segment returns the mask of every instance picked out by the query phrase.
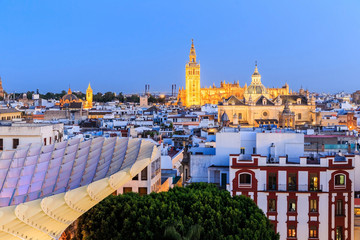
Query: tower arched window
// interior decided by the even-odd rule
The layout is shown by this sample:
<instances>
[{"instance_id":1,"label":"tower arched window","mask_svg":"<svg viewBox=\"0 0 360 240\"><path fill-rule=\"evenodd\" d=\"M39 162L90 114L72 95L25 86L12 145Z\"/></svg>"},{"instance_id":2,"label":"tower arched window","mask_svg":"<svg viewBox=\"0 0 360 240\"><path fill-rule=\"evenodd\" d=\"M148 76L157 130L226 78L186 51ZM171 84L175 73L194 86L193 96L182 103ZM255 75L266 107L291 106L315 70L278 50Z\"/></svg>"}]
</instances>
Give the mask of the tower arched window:
<instances>
[{"instance_id":1,"label":"tower arched window","mask_svg":"<svg viewBox=\"0 0 360 240\"><path fill-rule=\"evenodd\" d=\"M336 175L335 176L335 186L345 186L345 179L346 179L344 174L338 174Z\"/></svg>"},{"instance_id":2,"label":"tower arched window","mask_svg":"<svg viewBox=\"0 0 360 240\"><path fill-rule=\"evenodd\" d=\"M240 174L239 175L239 184L240 186L247 185L247 186L251 185L252 181L252 179L251 174L247 173L242 173Z\"/></svg>"}]
</instances>

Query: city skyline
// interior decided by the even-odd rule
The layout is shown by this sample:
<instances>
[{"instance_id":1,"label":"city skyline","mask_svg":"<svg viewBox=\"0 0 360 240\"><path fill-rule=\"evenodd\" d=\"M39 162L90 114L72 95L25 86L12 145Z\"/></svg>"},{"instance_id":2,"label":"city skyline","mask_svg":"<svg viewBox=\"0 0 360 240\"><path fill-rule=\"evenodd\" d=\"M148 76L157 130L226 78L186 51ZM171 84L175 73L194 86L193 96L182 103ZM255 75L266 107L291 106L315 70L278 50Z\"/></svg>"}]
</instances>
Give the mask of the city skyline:
<instances>
[{"instance_id":1,"label":"city skyline","mask_svg":"<svg viewBox=\"0 0 360 240\"><path fill-rule=\"evenodd\" d=\"M0 73L5 91L14 92L35 91L39 89L41 93L65 91L71 83L71 89L84 91L90 81L95 93L111 91L129 93L143 92L145 84L150 84L150 91L163 92L171 92L171 84L175 84L179 87L185 87L185 65L187 61L192 37L201 66L201 86L219 85L222 80L228 82L239 81L241 85L250 84L255 61L258 61L259 70L263 77L262 82L267 86L281 87L286 81L295 92L302 86L312 91L322 92L353 91L356 80L360 49L356 46L360 39L359 20L357 13L360 8L360 4L353 1L334 4L328 1L292 3L283 1L269 3L265 1L254 3L230 1L228 5L220 5L213 2L187 2L176 3L143 1L142 4L109 2L108 5L99 5L94 2L55 2L27 3L20 1L0 4L0 20L3 24L0 28L0 50L2 54L0 61Z\"/></svg>"}]
</instances>

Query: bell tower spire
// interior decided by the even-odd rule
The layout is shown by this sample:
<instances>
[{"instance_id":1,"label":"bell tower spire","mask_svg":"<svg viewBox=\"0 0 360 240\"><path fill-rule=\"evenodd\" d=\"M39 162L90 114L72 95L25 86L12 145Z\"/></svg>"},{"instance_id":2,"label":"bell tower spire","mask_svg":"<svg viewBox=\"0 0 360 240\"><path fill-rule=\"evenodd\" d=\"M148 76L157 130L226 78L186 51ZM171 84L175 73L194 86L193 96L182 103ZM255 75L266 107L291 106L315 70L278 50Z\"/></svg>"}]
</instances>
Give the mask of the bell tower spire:
<instances>
[{"instance_id":1,"label":"bell tower spire","mask_svg":"<svg viewBox=\"0 0 360 240\"><path fill-rule=\"evenodd\" d=\"M196 63L196 53L194 45L194 42L192 38L192 42L189 56L189 62L192 63Z\"/></svg>"}]
</instances>

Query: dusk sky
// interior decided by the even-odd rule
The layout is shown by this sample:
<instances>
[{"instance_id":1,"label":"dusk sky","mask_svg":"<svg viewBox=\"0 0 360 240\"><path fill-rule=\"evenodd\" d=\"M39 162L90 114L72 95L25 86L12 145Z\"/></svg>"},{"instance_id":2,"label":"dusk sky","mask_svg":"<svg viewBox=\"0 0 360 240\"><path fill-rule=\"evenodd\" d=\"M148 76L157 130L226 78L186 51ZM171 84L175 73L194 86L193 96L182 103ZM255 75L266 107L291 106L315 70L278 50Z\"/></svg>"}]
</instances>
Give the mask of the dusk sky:
<instances>
[{"instance_id":1,"label":"dusk sky","mask_svg":"<svg viewBox=\"0 0 360 240\"><path fill-rule=\"evenodd\" d=\"M171 92L171 84L185 87L185 64L188 58L192 37L201 66L201 86L219 85L222 80L233 82L239 80L241 86L250 84L255 62L257 60L263 84L267 87L280 86L287 82L292 90L297 90L302 86L312 91L325 92L335 92L343 90L350 92L360 89L360 0L336 1L323 0L279 1L214 1L210 0L198 1L137 1L72 1L68 0L50 1L17 1L0 1L0 75L3 81L3 87L8 92L20 92L39 89L42 94L50 91L59 92L71 85L71 89L85 91L90 82L95 93L110 91L129 93L144 92L144 84L150 84L150 90L158 92Z\"/></svg>"}]
</instances>

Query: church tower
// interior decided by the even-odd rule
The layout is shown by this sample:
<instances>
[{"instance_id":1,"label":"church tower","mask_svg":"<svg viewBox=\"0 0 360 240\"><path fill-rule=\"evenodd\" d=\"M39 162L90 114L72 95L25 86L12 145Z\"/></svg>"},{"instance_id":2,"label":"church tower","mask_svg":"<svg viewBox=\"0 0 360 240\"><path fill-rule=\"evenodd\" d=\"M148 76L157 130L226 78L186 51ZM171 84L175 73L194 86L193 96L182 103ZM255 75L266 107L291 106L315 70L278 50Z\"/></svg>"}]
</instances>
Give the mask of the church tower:
<instances>
[{"instance_id":1,"label":"church tower","mask_svg":"<svg viewBox=\"0 0 360 240\"><path fill-rule=\"evenodd\" d=\"M91 109L93 106L93 90L91 89L90 82L86 91L86 99L85 108L87 109Z\"/></svg>"},{"instance_id":2,"label":"church tower","mask_svg":"<svg viewBox=\"0 0 360 240\"><path fill-rule=\"evenodd\" d=\"M194 44L192 39L191 49L190 50L189 61L186 65L186 99L185 104L188 108L189 107L193 105L201 105L201 98L200 77L200 63L196 63L196 54Z\"/></svg>"},{"instance_id":3,"label":"church tower","mask_svg":"<svg viewBox=\"0 0 360 240\"><path fill-rule=\"evenodd\" d=\"M0 79L0 97L3 98L4 98L4 89L3 91L1 76Z\"/></svg>"}]
</instances>

